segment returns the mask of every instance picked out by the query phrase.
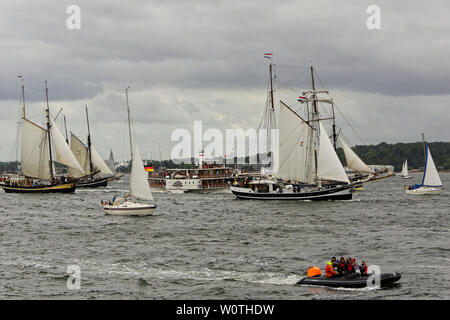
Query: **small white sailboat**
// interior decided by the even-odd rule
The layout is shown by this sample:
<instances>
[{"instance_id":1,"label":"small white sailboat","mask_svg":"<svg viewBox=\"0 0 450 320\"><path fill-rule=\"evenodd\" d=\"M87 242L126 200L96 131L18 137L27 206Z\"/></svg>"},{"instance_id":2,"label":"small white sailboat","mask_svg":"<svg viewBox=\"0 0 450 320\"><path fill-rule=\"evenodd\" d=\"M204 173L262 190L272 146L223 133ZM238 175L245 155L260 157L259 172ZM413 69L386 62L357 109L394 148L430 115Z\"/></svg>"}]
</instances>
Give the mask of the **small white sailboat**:
<instances>
[{"instance_id":1,"label":"small white sailboat","mask_svg":"<svg viewBox=\"0 0 450 320\"><path fill-rule=\"evenodd\" d=\"M412 179L412 176L410 175L408 175L408 168L407 159L405 159L405 163L404 161L401 173L401 177L404 179Z\"/></svg>"},{"instance_id":2,"label":"small white sailboat","mask_svg":"<svg viewBox=\"0 0 450 320\"><path fill-rule=\"evenodd\" d=\"M130 193L123 198L116 198L115 196L112 202L101 201L103 202L105 214L116 215L139 216L150 215L155 211L156 207L149 184L147 180L147 176L142 159L140 155L139 149L137 144L132 144L130 120L130 113L128 103L128 91L126 88L128 119L130 139L130 144L132 160L132 167L130 177ZM138 199L143 200L148 202L138 202Z\"/></svg>"},{"instance_id":3,"label":"small white sailboat","mask_svg":"<svg viewBox=\"0 0 450 320\"><path fill-rule=\"evenodd\" d=\"M410 194L439 194L443 189L443 185L437 170L430 151L428 145L426 145L426 156L424 172L423 178L421 184L417 184L410 186L404 186L405 193Z\"/></svg>"}]
</instances>

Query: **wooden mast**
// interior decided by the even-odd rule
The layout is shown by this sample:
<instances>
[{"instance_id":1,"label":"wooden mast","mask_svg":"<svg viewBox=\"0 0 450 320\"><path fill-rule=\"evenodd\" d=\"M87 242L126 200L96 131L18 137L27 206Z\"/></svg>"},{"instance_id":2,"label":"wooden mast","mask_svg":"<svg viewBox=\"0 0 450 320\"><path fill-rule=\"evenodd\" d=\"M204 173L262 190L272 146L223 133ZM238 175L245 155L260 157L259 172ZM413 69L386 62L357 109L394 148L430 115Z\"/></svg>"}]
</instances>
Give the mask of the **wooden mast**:
<instances>
[{"instance_id":1,"label":"wooden mast","mask_svg":"<svg viewBox=\"0 0 450 320\"><path fill-rule=\"evenodd\" d=\"M24 86L24 81L22 76L19 76L17 77L21 79L22 101L22 118L26 119L25 108L25 103Z\"/></svg>"},{"instance_id":2,"label":"wooden mast","mask_svg":"<svg viewBox=\"0 0 450 320\"><path fill-rule=\"evenodd\" d=\"M92 155L91 148L90 128L89 124L88 111L87 104L85 107L86 113L87 125L88 133L87 140L88 148L89 158L90 172L88 173L92 173L93 171Z\"/></svg>"},{"instance_id":3,"label":"wooden mast","mask_svg":"<svg viewBox=\"0 0 450 320\"><path fill-rule=\"evenodd\" d=\"M424 159L426 165L426 148L425 144L424 133L422 133L423 151L424 149Z\"/></svg>"},{"instance_id":4,"label":"wooden mast","mask_svg":"<svg viewBox=\"0 0 450 320\"><path fill-rule=\"evenodd\" d=\"M48 143L49 147L49 163L51 180L53 181L54 180L53 169L52 152L51 137L51 133L50 131L51 127L49 110L48 91L47 80L45 80L46 104L47 104L46 108L47 128Z\"/></svg>"},{"instance_id":5,"label":"wooden mast","mask_svg":"<svg viewBox=\"0 0 450 320\"><path fill-rule=\"evenodd\" d=\"M68 135L67 130L66 119L65 114L64 117L64 124L65 130L66 142L69 146Z\"/></svg>"},{"instance_id":6,"label":"wooden mast","mask_svg":"<svg viewBox=\"0 0 450 320\"><path fill-rule=\"evenodd\" d=\"M334 106L334 102L331 103L332 107L332 111L333 117L332 115L333 121L332 129L333 133L333 143L334 149L336 152L337 148L337 141L336 126L335 115Z\"/></svg>"},{"instance_id":7,"label":"wooden mast","mask_svg":"<svg viewBox=\"0 0 450 320\"><path fill-rule=\"evenodd\" d=\"M128 95L128 91L129 87L125 88L126 95L127 111L128 119L129 133L130 145L131 155L131 159L133 159L133 153L132 138L131 131L130 114L129 104Z\"/></svg>"}]
</instances>

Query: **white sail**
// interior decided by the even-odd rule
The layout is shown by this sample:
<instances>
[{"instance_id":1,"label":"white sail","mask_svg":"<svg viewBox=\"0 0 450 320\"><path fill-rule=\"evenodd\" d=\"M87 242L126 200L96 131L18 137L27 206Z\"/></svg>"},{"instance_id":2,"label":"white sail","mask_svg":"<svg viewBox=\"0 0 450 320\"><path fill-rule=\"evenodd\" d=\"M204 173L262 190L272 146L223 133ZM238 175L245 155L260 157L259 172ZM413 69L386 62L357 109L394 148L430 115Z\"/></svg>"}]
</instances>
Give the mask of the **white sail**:
<instances>
[{"instance_id":1,"label":"white sail","mask_svg":"<svg viewBox=\"0 0 450 320\"><path fill-rule=\"evenodd\" d=\"M91 145L91 152L92 162L95 169L100 170L101 175L102 174L109 175L113 175L113 173L106 164L93 145Z\"/></svg>"},{"instance_id":2,"label":"white sail","mask_svg":"<svg viewBox=\"0 0 450 320\"><path fill-rule=\"evenodd\" d=\"M337 155L323 126L320 122L320 134L319 143L320 143L318 155L317 174L318 178L326 180L340 181L350 183L348 178L342 165Z\"/></svg>"},{"instance_id":3,"label":"white sail","mask_svg":"<svg viewBox=\"0 0 450 320\"><path fill-rule=\"evenodd\" d=\"M285 180L291 180L309 183L314 183L315 175L314 148L312 141L313 135L313 129L300 119L296 114L281 103L279 117L279 153L278 168L274 175L279 178Z\"/></svg>"},{"instance_id":4,"label":"white sail","mask_svg":"<svg viewBox=\"0 0 450 320\"><path fill-rule=\"evenodd\" d=\"M425 168L422 185L427 186L441 186L443 185L437 170L429 149L427 145L426 154L426 161Z\"/></svg>"},{"instance_id":5,"label":"white sail","mask_svg":"<svg viewBox=\"0 0 450 320\"><path fill-rule=\"evenodd\" d=\"M90 173L90 169L88 149L78 137L71 133L70 148L75 157L83 170L82 171L75 169L69 167L68 172L68 176L78 178L84 176L88 173Z\"/></svg>"},{"instance_id":6,"label":"white sail","mask_svg":"<svg viewBox=\"0 0 450 320\"><path fill-rule=\"evenodd\" d=\"M133 152L132 166L130 180L130 191L131 195L137 198L148 200L153 200L153 198L147 178L147 174L144 168L144 165L139 152L138 146L135 142Z\"/></svg>"},{"instance_id":7,"label":"white sail","mask_svg":"<svg viewBox=\"0 0 450 320\"><path fill-rule=\"evenodd\" d=\"M406 158L405 161L403 164L401 175L405 177L408 175L408 171L407 160Z\"/></svg>"},{"instance_id":8,"label":"white sail","mask_svg":"<svg viewBox=\"0 0 450 320\"><path fill-rule=\"evenodd\" d=\"M368 173L372 173L374 171L368 167L351 148L344 142L342 138L340 138L340 141L342 145L345 157L347 163L347 167L354 170L358 172Z\"/></svg>"},{"instance_id":9,"label":"white sail","mask_svg":"<svg viewBox=\"0 0 450 320\"><path fill-rule=\"evenodd\" d=\"M54 146L55 154L56 161L69 167L77 170L81 172L85 173L79 163L70 149L66 141L53 119L51 119L51 127L52 141Z\"/></svg>"},{"instance_id":10,"label":"white sail","mask_svg":"<svg viewBox=\"0 0 450 320\"><path fill-rule=\"evenodd\" d=\"M23 119L21 140L21 170L23 175L46 180L51 180L49 157L48 138L46 130L30 121Z\"/></svg>"}]
</instances>

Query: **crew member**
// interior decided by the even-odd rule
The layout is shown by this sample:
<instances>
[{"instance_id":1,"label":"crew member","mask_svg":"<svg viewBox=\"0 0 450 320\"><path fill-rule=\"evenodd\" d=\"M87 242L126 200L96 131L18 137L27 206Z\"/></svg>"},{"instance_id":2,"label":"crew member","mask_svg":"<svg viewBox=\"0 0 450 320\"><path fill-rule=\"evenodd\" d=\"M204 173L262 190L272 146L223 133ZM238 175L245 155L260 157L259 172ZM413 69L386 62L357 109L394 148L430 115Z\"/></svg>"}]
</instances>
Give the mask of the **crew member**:
<instances>
[{"instance_id":1,"label":"crew member","mask_svg":"<svg viewBox=\"0 0 450 320\"><path fill-rule=\"evenodd\" d=\"M333 262L328 261L325 269L325 273L327 278L331 278L337 276L338 274L334 269L332 263Z\"/></svg>"}]
</instances>

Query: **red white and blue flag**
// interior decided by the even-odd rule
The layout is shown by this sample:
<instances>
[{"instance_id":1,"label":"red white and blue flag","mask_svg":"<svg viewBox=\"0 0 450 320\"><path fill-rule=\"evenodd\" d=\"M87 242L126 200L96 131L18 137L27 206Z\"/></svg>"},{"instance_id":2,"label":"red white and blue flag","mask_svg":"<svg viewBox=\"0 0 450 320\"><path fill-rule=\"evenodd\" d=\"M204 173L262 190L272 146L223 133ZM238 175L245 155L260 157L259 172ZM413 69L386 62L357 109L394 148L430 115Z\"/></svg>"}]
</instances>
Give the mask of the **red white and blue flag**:
<instances>
[{"instance_id":1,"label":"red white and blue flag","mask_svg":"<svg viewBox=\"0 0 450 320\"><path fill-rule=\"evenodd\" d=\"M272 53L266 53L265 52L264 57L267 58L271 59L272 57Z\"/></svg>"},{"instance_id":2,"label":"red white and blue flag","mask_svg":"<svg viewBox=\"0 0 450 320\"><path fill-rule=\"evenodd\" d=\"M299 95L298 100L300 103L304 103L306 101L306 97L304 96L300 96Z\"/></svg>"}]
</instances>

